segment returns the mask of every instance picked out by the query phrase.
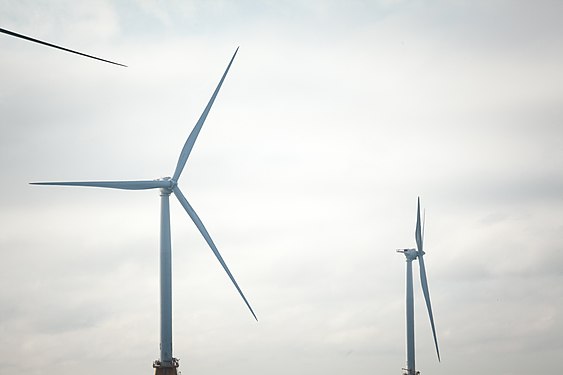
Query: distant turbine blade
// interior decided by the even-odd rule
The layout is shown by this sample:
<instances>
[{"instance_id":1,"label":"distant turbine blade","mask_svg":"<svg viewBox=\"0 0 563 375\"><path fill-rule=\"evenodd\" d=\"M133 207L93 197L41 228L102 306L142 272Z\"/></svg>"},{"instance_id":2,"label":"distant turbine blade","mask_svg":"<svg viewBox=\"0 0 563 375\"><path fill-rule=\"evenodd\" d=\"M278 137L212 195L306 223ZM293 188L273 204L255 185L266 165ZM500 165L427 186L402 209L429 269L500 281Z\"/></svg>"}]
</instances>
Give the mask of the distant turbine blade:
<instances>
[{"instance_id":1,"label":"distant turbine blade","mask_svg":"<svg viewBox=\"0 0 563 375\"><path fill-rule=\"evenodd\" d=\"M140 190L160 188L170 188L171 184L170 181L164 180L138 180L136 181L80 181L58 182L32 182L31 185L45 185L68 186L96 187L101 188L107 188L131 190Z\"/></svg>"},{"instance_id":2,"label":"distant turbine blade","mask_svg":"<svg viewBox=\"0 0 563 375\"><path fill-rule=\"evenodd\" d=\"M426 304L432 329L433 337L438 358L440 362L440 356L437 339L431 304L428 286L423 254L419 254L418 258L419 260L420 270L421 284Z\"/></svg>"},{"instance_id":3,"label":"distant turbine blade","mask_svg":"<svg viewBox=\"0 0 563 375\"><path fill-rule=\"evenodd\" d=\"M173 189L175 195L195 224L207 242L211 249L226 272L255 319L258 320L253 310L233 276L223 259L212 240L209 234L198 216L180 190L176 185Z\"/></svg>"},{"instance_id":4,"label":"distant turbine blade","mask_svg":"<svg viewBox=\"0 0 563 375\"><path fill-rule=\"evenodd\" d=\"M421 252L423 251L423 243L421 230L420 209L420 199L418 196L417 211L417 217L415 233L415 237L417 245L418 251Z\"/></svg>"},{"instance_id":5,"label":"distant turbine blade","mask_svg":"<svg viewBox=\"0 0 563 375\"><path fill-rule=\"evenodd\" d=\"M86 54L59 46L46 42L33 38L20 34L4 29L0 28L0 32L9 35L20 38L37 43L41 44L58 49L90 58L120 66L127 67L127 66L119 63L107 60L101 58Z\"/></svg>"},{"instance_id":6,"label":"distant turbine blade","mask_svg":"<svg viewBox=\"0 0 563 375\"><path fill-rule=\"evenodd\" d=\"M417 220L416 224L415 235L418 251L418 257L420 269L421 284L428 312L432 330L435 345L438 358L440 362L440 357L434 321L433 317L426 273L424 259L423 243L423 239L421 227L420 206L420 199L418 196L417 207Z\"/></svg>"},{"instance_id":7,"label":"distant turbine blade","mask_svg":"<svg viewBox=\"0 0 563 375\"><path fill-rule=\"evenodd\" d=\"M182 150L172 179L177 182L181 174L201 129L220 89L227 74L236 55L238 51L238 46L228 65L219 83L214 92L207 105L195 126L189 136Z\"/></svg>"}]
</instances>

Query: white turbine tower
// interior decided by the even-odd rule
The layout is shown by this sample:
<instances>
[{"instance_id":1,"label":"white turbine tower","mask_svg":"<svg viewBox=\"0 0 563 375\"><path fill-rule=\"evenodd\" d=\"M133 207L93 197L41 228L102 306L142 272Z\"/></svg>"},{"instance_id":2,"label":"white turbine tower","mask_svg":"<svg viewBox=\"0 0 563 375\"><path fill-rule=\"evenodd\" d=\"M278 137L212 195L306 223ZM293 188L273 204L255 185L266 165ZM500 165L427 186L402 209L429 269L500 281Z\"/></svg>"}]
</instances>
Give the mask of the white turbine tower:
<instances>
[{"instance_id":1,"label":"white turbine tower","mask_svg":"<svg viewBox=\"0 0 563 375\"><path fill-rule=\"evenodd\" d=\"M415 349L414 326L414 309L413 288L412 261L418 258L420 267L420 271L421 285L425 300L428 312L434 340L438 361L440 361L440 356L432 310L424 262L423 239L423 228L421 228L420 211L420 198L418 198L417 209L417 218L415 234L417 249L401 249L396 251L404 254L406 258L406 339L407 365L404 369L403 375L414 375L421 374L415 368Z\"/></svg>"},{"instance_id":2,"label":"white turbine tower","mask_svg":"<svg viewBox=\"0 0 563 375\"><path fill-rule=\"evenodd\" d=\"M202 126L211 108L234 59L238 51L237 48L211 98L188 138L182 150L175 170L172 177L166 177L154 180L116 181L91 181L69 182L36 182L31 184L40 185L82 186L131 190L160 189L161 201L160 224L160 358L154 362L155 375L173 375L177 374L178 360L172 355L172 297L171 274L171 242L170 225L169 196L173 193L184 208L203 236L254 317L257 321L256 315L216 247L207 230L194 210L180 190L178 184L178 180L182 172Z\"/></svg>"}]
</instances>

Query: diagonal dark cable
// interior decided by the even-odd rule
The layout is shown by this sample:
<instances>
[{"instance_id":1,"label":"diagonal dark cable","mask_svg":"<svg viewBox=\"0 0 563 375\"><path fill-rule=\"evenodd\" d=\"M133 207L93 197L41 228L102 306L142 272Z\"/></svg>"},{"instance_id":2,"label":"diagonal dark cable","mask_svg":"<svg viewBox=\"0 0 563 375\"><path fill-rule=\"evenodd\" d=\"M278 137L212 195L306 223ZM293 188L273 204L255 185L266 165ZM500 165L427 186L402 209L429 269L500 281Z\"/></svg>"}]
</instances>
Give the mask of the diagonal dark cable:
<instances>
[{"instance_id":1,"label":"diagonal dark cable","mask_svg":"<svg viewBox=\"0 0 563 375\"><path fill-rule=\"evenodd\" d=\"M59 46L43 41L33 38L20 34L1 28L0 27L0 32L16 37L20 38L37 43L69 52L97 60L125 67L127 67L127 65L122 64L97 57L76 51Z\"/></svg>"}]
</instances>

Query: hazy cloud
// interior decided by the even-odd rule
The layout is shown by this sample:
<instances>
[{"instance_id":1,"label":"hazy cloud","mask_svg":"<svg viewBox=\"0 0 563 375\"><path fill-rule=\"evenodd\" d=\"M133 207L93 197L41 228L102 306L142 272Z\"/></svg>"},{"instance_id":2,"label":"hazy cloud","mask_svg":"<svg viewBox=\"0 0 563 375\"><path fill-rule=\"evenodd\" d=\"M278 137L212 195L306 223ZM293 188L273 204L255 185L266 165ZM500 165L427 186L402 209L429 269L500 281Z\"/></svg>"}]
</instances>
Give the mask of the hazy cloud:
<instances>
[{"instance_id":1,"label":"hazy cloud","mask_svg":"<svg viewBox=\"0 0 563 375\"><path fill-rule=\"evenodd\" d=\"M143 0L119 2L1 2L0 26L125 63L131 67L123 69L0 35L2 83L0 90L0 187L0 249L3 261L0 294L0 372L99 374L116 369L131 374L149 370L158 353L158 195L154 192L133 192L29 186L28 182L42 180L150 179L171 175L181 148L237 45L242 47L196 144L181 181L183 191L202 218L260 319L255 323L192 223L175 201L171 209L174 268L174 350L185 373L286 374L398 373L404 364L404 258L393 249L413 246L416 200L419 194L426 210L426 264L443 362L437 363L420 289L416 284L417 363L422 373L525 374L550 371L561 349L563 201L562 89L561 4L550 1L438 2L412 1L164 2Z\"/></svg>"}]
</instances>

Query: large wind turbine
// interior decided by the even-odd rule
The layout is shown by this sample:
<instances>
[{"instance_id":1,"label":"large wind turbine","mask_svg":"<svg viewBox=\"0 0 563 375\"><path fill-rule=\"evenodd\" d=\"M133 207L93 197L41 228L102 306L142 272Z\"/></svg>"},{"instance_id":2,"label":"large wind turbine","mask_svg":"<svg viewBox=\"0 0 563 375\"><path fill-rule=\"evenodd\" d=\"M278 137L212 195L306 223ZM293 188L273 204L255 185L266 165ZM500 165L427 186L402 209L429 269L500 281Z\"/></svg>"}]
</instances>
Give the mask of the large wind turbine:
<instances>
[{"instance_id":1,"label":"large wind turbine","mask_svg":"<svg viewBox=\"0 0 563 375\"><path fill-rule=\"evenodd\" d=\"M172 355L172 299L171 276L171 245L169 199L170 194L174 194L203 236L237 290L255 319L257 319L253 310L219 252L205 227L198 216L181 191L178 185L178 181L199 133L238 51L237 48L212 96L184 145L178 160L177 165L172 177L166 177L154 180L116 181L49 182L35 182L31 184L43 185L81 186L133 190L159 189L161 200L160 225L160 358L154 362L155 375L174 375L178 366L178 360Z\"/></svg>"},{"instance_id":2,"label":"large wind turbine","mask_svg":"<svg viewBox=\"0 0 563 375\"><path fill-rule=\"evenodd\" d=\"M415 349L414 326L414 308L413 289L412 260L419 259L421 284L428 312L438 359L440 362L440 356L432 310L424 262L423 239L423 228L421 228L420 211L420 198L418 198L417 207L417 218L415 234L417 249L400 249L396 251L402 253L406 256L406 335L407 367L403 369L403 375L416 375L421 373L415 370Z\"/></svg>"}]
</instances>

